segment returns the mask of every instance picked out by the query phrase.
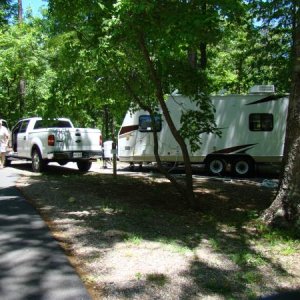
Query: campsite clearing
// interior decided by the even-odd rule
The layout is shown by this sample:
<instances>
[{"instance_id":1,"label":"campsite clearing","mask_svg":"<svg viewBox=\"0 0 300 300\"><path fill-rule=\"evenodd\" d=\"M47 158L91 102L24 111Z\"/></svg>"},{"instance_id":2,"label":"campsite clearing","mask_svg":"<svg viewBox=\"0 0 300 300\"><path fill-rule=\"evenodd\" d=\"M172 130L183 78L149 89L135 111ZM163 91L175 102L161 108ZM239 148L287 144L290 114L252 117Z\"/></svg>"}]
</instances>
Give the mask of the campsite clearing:
<instances>
[{"instance_id":1,"label":"campsite clearing","mask_svg":"<svg viewBox=\"0 0 300 300\"><path fill-rule=\"evenodd\" d=\"M157 174L125 173L114 179L112 175L101 172L90 172L84 175L68 168L50 167L47 173L42 175L34 175L29 172L24 173L18 185L23 194L39 211L66 252L94 299L248 299L296 288L300 289L300 240L290 232L272 231L266 228L259 222L258 217L263 210L269 206L275 193L275 189L263 187L260 180L249 180L227 179L199 176L195 178L196 192L199 205L199 211L189 210L167 181Z\"/></svg>"}]
</instances>

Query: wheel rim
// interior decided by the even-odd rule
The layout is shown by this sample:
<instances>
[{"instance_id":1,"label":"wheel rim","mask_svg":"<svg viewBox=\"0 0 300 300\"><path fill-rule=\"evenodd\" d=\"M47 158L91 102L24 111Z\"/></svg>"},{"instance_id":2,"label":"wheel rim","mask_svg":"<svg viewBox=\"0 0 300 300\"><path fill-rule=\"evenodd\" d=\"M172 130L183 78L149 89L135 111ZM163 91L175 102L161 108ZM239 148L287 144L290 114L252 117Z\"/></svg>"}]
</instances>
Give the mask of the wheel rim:
<instances>
[{"instance_id":1,"label":"wheel rim","mask_svg":"<svg viewBox=\"0 0 300 300\"><path fill-rule=\"evenodd\" d=\"M244 175L248 173L250 168L249 167L249 166L248 162L244 161L238 161L235 165L235 172L240 175Z\"/></svg>"},{"instance_id":2,"label":"wheel rim","mask_svg":"<svg viewBox=\"0 0 300 300\"><path fill-rule=\"evenodd\" d=\"M32 159L34 170L39 170L40 163L40 159L38 153L35 152L33 156L33 161Z\"/></svg>"},{"instance_id":3,"label":"wheel rim","mask_svg":"<svg viewBox=\"0 0 300 300\"><path fill-rule=\"evenodd\" d=\"M218 174L223 172L224 168L223 162L220 160L215 159L217 160L212 160L209 165L210 172L214 174Z\"/></svg>"}]
</instances>

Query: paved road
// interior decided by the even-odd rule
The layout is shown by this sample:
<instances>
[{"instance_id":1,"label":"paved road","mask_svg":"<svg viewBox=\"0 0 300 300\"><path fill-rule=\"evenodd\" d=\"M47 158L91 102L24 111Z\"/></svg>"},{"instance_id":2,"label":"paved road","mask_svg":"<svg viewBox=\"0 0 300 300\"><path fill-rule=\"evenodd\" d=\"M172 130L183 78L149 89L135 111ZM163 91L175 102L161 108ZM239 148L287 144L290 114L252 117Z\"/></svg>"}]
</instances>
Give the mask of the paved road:
<instances>
[{"instance_id":1,"label":"paved road","mask_svg":"<svg viewBox=\"0 0 300 300\"><path fill-rule=\"evenodd\" d=\"M15 182L19 176L17 170L10 168L0 169L0 298L4 300L64 300L91 299L76 273L69 263L67 258L58 244L52 237L48 229L45 224L32 206L23 198L15 187Z\"/></svg>"}]
</instances>

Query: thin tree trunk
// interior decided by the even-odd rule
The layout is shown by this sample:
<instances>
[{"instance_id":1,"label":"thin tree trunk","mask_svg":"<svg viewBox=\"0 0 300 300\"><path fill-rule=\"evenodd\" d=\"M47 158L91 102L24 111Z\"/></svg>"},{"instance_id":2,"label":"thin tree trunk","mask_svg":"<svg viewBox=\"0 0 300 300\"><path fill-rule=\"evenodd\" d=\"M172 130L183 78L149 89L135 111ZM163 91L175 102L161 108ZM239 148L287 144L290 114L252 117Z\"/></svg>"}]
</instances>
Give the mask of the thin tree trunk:
<instances>
[{"instance_id":1,"label":"thin tree trunk","mask_svg":"<svg viewBox=\"0 0 300 300\"><path fill-rule=\"evenodd\" d=\"M21 117L25 116L24 115L25 109L25 102L26 88L26 84L23 74L21 74L21 78L19 82L19 112ZM18 20L20 26L23 22L23 15L22 0L18 0ZM22 54L20 54L21 58L22 60Z\"/></svg>"},{"instance_id":2,"label":"thin tree trunk","mask_svg":"<svg viewBox=\"0 0 300 300\"><path fill-rule=\"evenodd\" d=\"M147 65L149 69L150 75L154 84L156 88L156 97L159 104L161 108L167 123L171 131L173 136L180 147L182 152L185 168L185 172L186 176L185 177L186 187L185 194L186 192L186 197L191 207L196 207L194 191L193 190L193 184L192 169L189 155L187 147L184 140L179 133L174 124L164 99L163 91L160 79L158 77L152 61L149 54L142 34L139 34L139 43Z\"/></svg>"},{"instance_id":3,"label":"thin tree trunk","mask_svg":"<svg viewBox=\"0 0 300 300\"><path fill-rule=\"evenodd\" d=\"M108 140L109 136L109 115L108 108L105 104L103 113L104 121L104 139L107 140Z\"/></svg>"},{"instance_id":4,"label":"thin tree trunk","mask_svg":"<svg viewBox=\"0 0 300 300\"><path fill-rule=\"evenodd\" d=\"M207 44L205 43L200 43L200 69L202 70L206 70L207 66Z\"/></svg>"},{"instance_id":5,"label":"thin tree trunk","mask_svg":"<svg viewBox=\"0 0 300 300\"><path fill-rule=\"evenodd\" d=\"M23 21L23 11L22 4L22 0L18 0L18 20L20 25Z\"/></svg>"},{"instance_id":6,"label":"thin tree trunk","mask_svg":"<svg viewBox=\"0 0 300 300\"><path fill-rule=\"evenodd\" d=\"M25 108L25 101L26 87L26 83L24 79L22 78L19 83L19 111L22 118L24 116Z\"/></svg>"},{"instance_id":7,"label":"thin tree trunk","mask_svg":"<svg viewBox=\"0 0 300 300\"><path fill-rule=\"evenodd\" d=\"M180 185L174 177L170 174L167 171L163 166L158 152L158 141L157 132L153 131L154 141L154 153L156 160L158 169L174 186L180 194L184 197L186 196L186 192L184 186ZM149 112L149 113L152 117L154 115L152 109L149 107L144 105L138 96L135 94L130 85L121 75L117 69L115 69L115 70L122 80L128 91L131 96L140 107L142 109ZM154 129L154 124L152 120L152 125Z\"/></svg>"},{"instance_id":8,"label":"thin tree trunk","mask_svg":"<svg viewBox=\"0 0 300 300\"><path fill-rule=\"evenodd\" d=\"M295 38L295 60L292 87L289 104L289 108L285 146L285 161L284 169L278 192L271 206L264 212L263 219L268 225L279 226L296 226L300 228L300 148L300 11L298 5L297 10Z\"/></svg>"}]
</instances>

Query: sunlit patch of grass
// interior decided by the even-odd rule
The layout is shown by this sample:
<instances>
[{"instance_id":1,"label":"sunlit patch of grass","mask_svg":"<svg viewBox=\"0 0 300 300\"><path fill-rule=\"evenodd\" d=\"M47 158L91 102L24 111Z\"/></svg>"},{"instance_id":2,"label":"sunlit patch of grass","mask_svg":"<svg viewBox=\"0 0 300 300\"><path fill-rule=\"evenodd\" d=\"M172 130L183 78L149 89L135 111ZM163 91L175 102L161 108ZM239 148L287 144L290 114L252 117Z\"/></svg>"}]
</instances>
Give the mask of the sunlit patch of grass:
<instances>
[{"instance_id":1,"label":"sunlit patch of grass","mask_svg":"<svg viewBox=\"0 0 300 300\"><path fill-rule=\"evenodd\" d=\"M143 276L142 273L138 272L135 274L135 278L138 280L141 280Z\"/></svg>"},{"instance_id":2,"label":"sunlit patch of grass","mask_svg":"<svg viewBox=\"0 0 300 300\"><path fill-rule=\"evenodd\" d=\"M125 238L124 237L124 242L127 243L132 244L136 246L140 245L141 244L143 240L140 236L133 234L127 234Z\"/></svg>"},{"instance_id":3,"label":"sunlit patch of grass","mask_svg":"<svg viewBox=\"0 0 300 300\"><path fill-rule=\"evenodd\" d=\"M220 250L220 246L218 241L214 238L210 238L208 241L211 247L216 251Z\"/></svg>"},{"instance_id":4,"label":"sunlit patch of grass","mask_svg":"<svg viewBox=\"0 0 300 300\"><path fill-rule=\"evenodd\" d=\"M240 252L233 254L230 255L231 260L240 266L246 266L257 267L266 264L266 262L264 258L259 254L255 253L250 253L246 251L241 251L243 252Z\"/></svg>"},{"instance_id":5,"label":"sunlit patch of grass","mask_svg":"<svg viewBox=\"0 0 300 300\"><path fill-rule=\"evenodd\" d=\"M287 232L284 230L277 229L273 229L268 227L263 224L259 223L258 225L257 223L257 229L260 234L261 238L262 236L261 242L267 242L269 246L270 246L277 252L281 255L292 255L298 253L300 249L300 246L299 233L291 231Z\"/></svg>"},{"instance_id":6,"label":"sunlit patch of grass","mask_svg":"<svg viewBox=\"0 0 300 300\"><path fill-rule=\"evenodd\" d=\"M169 251L180 254L184 255L189 254L193 252L188 246L180 244L178 241L174 240L172 240L164 238L159 238L157 241L165 246Z\"/></svg>"},{"instance_id":7,"label":"sunlit patch of grass","mask_svg":"<svg viewBox=\"0 0 300 300\"><path fill-rule=\"evenodd\" d=\"M152 274L147 274L146 277L147 282L149 282L158 286L162 287L168 283L169 281L167 276L163 274L159 273L150 273Z\"/></svg>"},{"instance_id":8,"label":"sunlit patch of grass","mask_svg":"<svg viewBox=\"0 0 300 300\"><path fill-rule=\"evenodd\" d=\"M288 245L283 249L280 251L280 254L286 256L293 255L299 252L300 251L299 248L298 249L295 245L291 244L293 245Z\"/></svg>"}]
</instances>

